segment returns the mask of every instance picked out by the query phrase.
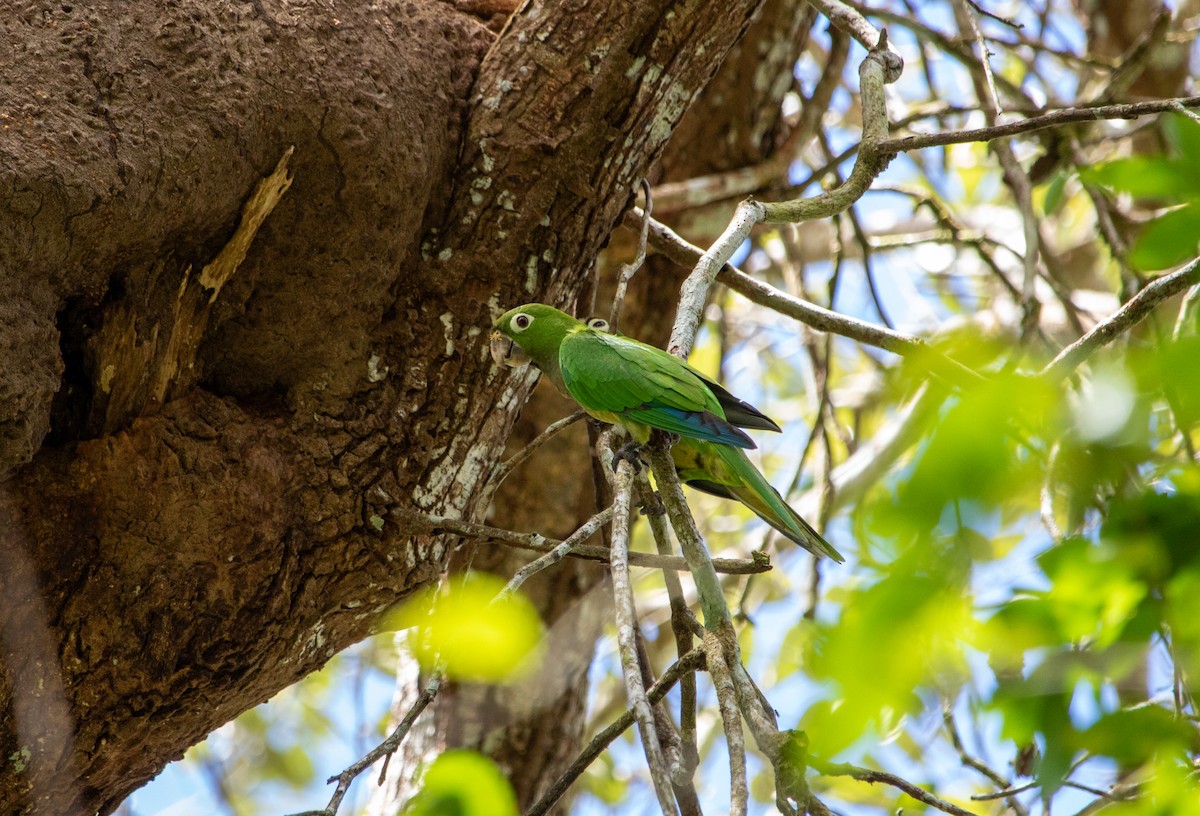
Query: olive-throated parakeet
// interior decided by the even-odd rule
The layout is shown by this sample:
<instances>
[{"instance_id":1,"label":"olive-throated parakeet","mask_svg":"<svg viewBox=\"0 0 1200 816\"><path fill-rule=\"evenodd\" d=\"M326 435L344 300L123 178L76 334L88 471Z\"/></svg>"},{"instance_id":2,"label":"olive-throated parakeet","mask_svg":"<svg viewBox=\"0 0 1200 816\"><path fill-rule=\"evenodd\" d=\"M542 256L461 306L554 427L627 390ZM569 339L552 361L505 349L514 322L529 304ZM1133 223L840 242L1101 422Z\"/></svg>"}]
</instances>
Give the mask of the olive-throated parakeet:
<instances>
[{"instance_id":1,"label":"olive-throated parakeet","mask_svg":"<svg viewBox=\"0 0 1200 816\"><path fill-rule=\"evenodd\" d=\"M789 507L743 452L756 445L741 428L780 430L773 421L669 353L621 335L608 333L604 320L586 324L552 307L534 303L512 309L496 321L491 338L492 356L500 363L518 367L532 361L565 394L574 399L588 413L601 421L624 426L638 442L645 443L655 428L678 435L680 439L672 448L672 457L682 480L705 492L742 502L779 532L817 556L828 556L841 563L844 558Z\"/></svg>"}]
</instances>

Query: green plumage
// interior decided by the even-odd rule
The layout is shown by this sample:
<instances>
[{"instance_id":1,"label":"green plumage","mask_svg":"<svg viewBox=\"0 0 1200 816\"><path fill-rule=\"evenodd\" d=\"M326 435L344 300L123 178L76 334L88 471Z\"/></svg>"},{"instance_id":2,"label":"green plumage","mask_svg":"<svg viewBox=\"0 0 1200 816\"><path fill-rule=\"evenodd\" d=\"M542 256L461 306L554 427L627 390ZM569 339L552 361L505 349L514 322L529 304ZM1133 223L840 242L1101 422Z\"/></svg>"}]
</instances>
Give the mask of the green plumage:
<instances>
[{"instance_id":1,"label":"green plumage","mask_svg":"<svg viewBox=\"0 0 1200 816\"><path fill-rule=\"evenodd\" d=\"M741 427L779 430L773 421L667 352L620 335L607 333L603 320L584 323L545 304L528 304L506 312L495 324L491 349L496 361L515 366L532 361L566 394L597 419L626 427L638 442L645 442L654 427L680 436L671 451L680 479L703 491L742 502L776 530L814 554L842 562L842 556L789 507L749 460L743 449L756 447Z\"/></svg>"}]
</instances>

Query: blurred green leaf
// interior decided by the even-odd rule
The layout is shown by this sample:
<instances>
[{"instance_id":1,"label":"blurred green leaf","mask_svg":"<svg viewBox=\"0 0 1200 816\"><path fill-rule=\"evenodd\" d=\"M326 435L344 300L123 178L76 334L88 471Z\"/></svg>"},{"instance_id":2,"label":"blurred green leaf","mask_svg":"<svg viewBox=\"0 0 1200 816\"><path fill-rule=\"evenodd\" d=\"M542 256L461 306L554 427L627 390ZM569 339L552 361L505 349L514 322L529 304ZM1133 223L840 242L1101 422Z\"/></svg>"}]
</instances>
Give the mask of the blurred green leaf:
<instances>
[{"instance_id":1,"label":"blurred green leaf","mask_svg":"<svg viewBox=\"0 0 1200 816\"><path fill-rule=\"evenodd\" d=\"M903 721L904 716L921 710L922 704L916 693L921 688L948 688L956 685L967 674L961 647L973 625L969 592L950 575L922 571L920 558L910 558L892 574L874 584L852 592L845 601L841 618L811 641L812 652L805 661L811 677L836 682L838 703L828 706L815 706L807 712L801 727L810 735L815 752L827 757L846 748L870 728L883 735Z\"/></svg>"},{"instance_id":2,"label":"blurred green leaf","mask_svg":"<svg viewBox=\"0 0 1200 816\"><path fill-rule=\"evenodd\" d=\"M1149 490L1112 500L1106 521L1101 529L1101 538L1113 545L1115 558L1144 580L1157 585L1181 570L1200 566L1200 549L1197 545L1197 532L1200 528L1200 493L1189 488L1172 492Z\"/></svg>"},{"instance_id":3,"label":"blurred green leaf","mask_svg":"<svg viewBox=\"0 0 1200 816\"><path fill-rule=\"evenodd\" d=\"M1094 544L1081 538L1067 540L1043 553L1038 559L1052 584L1045 597L1051 614L1056 622L1061 639L1072 643L1087 639L1100 649L1109 645L1122 635L1124 627L1147 592L1147 587L1114 557L1114 548L1105 544Z\"/></svg>"},{"instance_id":4,"label":"blurred green leaf","mask_svg":"<svg viewBox=\"0 0 1200 816\"><path fill-rule=\"evenodd\" d=\"M1180 113L1174 113L1163 117L1162 126L1173 155L1179 157L1183 163L1191 167L1194 182L1200 185L1200 124L1191 117Z\"/></svg>"},{"instance_id":5,"label":"blurred green leaf","mask_svg":"<svg viewBox=\"0 0 1200 816\"><path fill-rule=\"evenodd\" d=\"M424 668L433 668L441 659L448 675L456 679L498 683L514 681L540 668L543 642L543 626L536 610L524 596L515 594L503 600L496 600L505 582L489 573L471 573L464 577L450 580L444 588L426 590L402 605L392 616L391 624L397 628L415 628L411 647Z\"/></svg>"},{"instance_id":6,"label":"blurred green leaf","mask_svg":"<svg viewBox=\"0 0 1200 816\"><path fill-rule=\"evenodd\" d=\"M1129 255L1130 263L1137 269L1151 271L1169 268L1196 256L1200 229L1200 203L1189 203L1162 215L1149 222L1134 243Z\"/></svg>"},{"instance_id":7,"label":"blurred green leaf","mask_svg":"<svg viewBox=\"0 0 1200 816\"><path fill-rule=\"evenodd\" d=\"M1106 714L1079 736L1080 747L1092 753L1110 757L1126 765L1139 765L1161 755L1182 755L1194 746L1196 733L1193 727L1185 720L1178 719L1160 706L1146 705L1135 709L1121 710Z\"/></svg>"},{"instance_id":8,"label":"blurred green leaf","mask_svg":"<svg viewBox=\"0 0 1200 816\"><path fill-rule=\"evenodd\" d=\"M1065 172L1060 170L1054 174L1046 188L1042 208L1044 214L1048 216L1056 213L1060 209L1065 197L1064 195L1069 175Z\"/></svg>"},{"instance_id":9,"label":"blurred green leaf","mask_svg":"<svg viewBox=\"0 0 1200 816\"><path fill-rule=\"evenodd\" d=\"M950 402L925 449L920 452L908 480L899 485L894 506L879 517L883 532L899 533L905 528L920 534L932 530L949 504L966 499L986 507L1013 503L1022 497L1035 508L1039 479L1034 472L1035 462L1020 446L1031 430L1043 426L1056 412L1056 392L1037 379L1000 374L979 387L962 394Z\"/></svg>"},{"instance_id":10,"label":"blurred green leaf","mask_svg":"<svg viewBox=\"0 0 1200 816\"><path fill-rule=\"evenodd\" d=\"M1178 421L1183 428L1188 429L1200 420L1200 365L1195 364L1200 358L1200 335L1188 334L1173 342L1163 344L1158 350L1156 365L1159 383L1171 399Z\"/></svg>"},{"instance_id":11,"label":"blurred green leaf","mask_svg":"<svg viewBox=\"0 0 1200 816\"><path fill-rule=\"evenodd\" d=\"M449 750L437 757L426 771L419 791L402 812L408 816L516 816L518 812L516 798L511 786L495 763L481 754L466 750Z\"/></svg>"},{"instance_id":12,"label":"blurred green leaf","mask_svg":"<svg viewBox=\"0 0 1200 816\"><path fill-rule=\"evenodd\" d=\"M1180 201L1195 197L1200 193L1196 186L1198 182L1191 162L1181 161L1161 156L1133 156L1082 169L1079 173L1085 181L1128 193L1138 198L1160 198L1176 201Z\"/></svg>"},{"instance_id":13,"label":"blurred green leaf","mask_svg":"<svg viewBox=\"0 0 1200 816\"><path fill-rule=\"evenodd\" d=\"M315 768L306 747L293 743L280 751L270 747L266 753L262 767L265 776L282 781L295 788L301 788L311 782L315 777Z\"/></svg>"}]
</instances>

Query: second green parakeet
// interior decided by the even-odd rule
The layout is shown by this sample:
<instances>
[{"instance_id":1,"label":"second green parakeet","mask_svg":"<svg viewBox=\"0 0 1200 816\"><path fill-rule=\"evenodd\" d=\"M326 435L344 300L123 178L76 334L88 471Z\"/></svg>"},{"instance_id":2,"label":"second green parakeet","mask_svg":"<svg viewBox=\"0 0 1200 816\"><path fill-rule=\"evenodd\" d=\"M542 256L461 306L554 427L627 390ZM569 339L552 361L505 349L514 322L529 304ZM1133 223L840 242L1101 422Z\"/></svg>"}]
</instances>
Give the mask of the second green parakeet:
<instances>
[{"instance_id":1,"label":"second green parakeet","mask_svg":"<svg viewBox=\"0 0 1200 816\"><path fill-rule=\"evenodd\" d=\"M668 352L607 331L607 323L593 319L591 326L547 305L534 303L512 309L496 321L491 339L492 356L500 363L516 367L532 361L562 391L598 420L624 426L638 442L646 443L653 428L676 434L681 438L672 448L673 460L682 480L698 489L743 503L779 532L817 556L827 556L839 562L845 559L789 506L748 459L743 450L756 446L742 428L780 430L770 419Z\"/></svg>"}]
</instances>

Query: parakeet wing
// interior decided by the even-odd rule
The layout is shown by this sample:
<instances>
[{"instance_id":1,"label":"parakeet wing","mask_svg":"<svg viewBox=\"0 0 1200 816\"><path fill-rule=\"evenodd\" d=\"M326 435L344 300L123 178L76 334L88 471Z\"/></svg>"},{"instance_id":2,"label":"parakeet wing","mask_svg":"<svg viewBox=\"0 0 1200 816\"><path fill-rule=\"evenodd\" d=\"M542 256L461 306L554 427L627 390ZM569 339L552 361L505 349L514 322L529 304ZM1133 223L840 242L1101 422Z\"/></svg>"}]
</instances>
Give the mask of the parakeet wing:
<instances>
[{"instance_id":1,"label":"parakeet wing","mask_svg":"<svg viewBox=\"0 0 1200 816\"><path fill-rule=\"evenodd\" d=\"M585 329L567 335L562 342L559 359L564 384L575 400L590 411L614 415L624 421L637 423L692 438L726 444L741 448L753 448L754 444L747 435L725 419L720 403L702 379L671 354L628 338Z\"/></svg>"}]
</instances>

